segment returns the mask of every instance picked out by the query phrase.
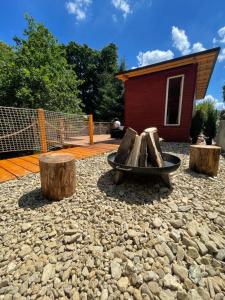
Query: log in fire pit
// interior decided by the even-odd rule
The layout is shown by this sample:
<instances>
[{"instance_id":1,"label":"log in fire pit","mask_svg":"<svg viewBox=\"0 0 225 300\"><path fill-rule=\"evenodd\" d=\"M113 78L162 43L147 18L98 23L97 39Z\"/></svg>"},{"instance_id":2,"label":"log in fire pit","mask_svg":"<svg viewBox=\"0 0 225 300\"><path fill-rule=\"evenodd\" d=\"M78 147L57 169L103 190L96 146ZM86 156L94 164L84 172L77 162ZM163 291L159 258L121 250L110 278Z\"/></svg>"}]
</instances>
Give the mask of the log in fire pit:
<instances>
[{"instance_id":1,"label":"log in fire pit","mask_svg":"<svg viewBox=\"0 0 225 300\"><path fill-rule=\"evenodd\" d=\"M131 128L128 128L122 140L117 152L113 153L108 156L108 163L116 170L114 178L114 182L118 184L122 182L125 174L129 172L131 173L143 175L160 175L164 183L169 187L171 187L171 182L170 178L169 173L173 172L179 168L181 161L177 156L166 153L162 153L157 128L153 127L144 130L144 132L139 136L136 131Z\"/></svg>"}]
</instances>

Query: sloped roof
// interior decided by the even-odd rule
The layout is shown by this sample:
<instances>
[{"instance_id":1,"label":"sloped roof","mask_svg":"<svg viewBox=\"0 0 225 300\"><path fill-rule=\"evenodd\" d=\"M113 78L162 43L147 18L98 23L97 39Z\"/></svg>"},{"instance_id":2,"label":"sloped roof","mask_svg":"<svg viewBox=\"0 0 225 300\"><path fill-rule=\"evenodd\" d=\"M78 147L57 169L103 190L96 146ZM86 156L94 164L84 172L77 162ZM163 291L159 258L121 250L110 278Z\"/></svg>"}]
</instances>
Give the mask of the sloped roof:
<instances>
[{"instance_id":1,"label":"sloped roof","mask_svg":"<svg viewBox=\"0 0 225 300\"><path fill-rule=\"evenodd\" d=\"M220 49L220 47L211 49L177 58L146 66L133 69L118 73L116 77L124 82L130 78L144 75L157 72L179 67L190 64L198 64L197 70L196 85L196 90L195 99L204 99L209 83Z\"/></svg>"}]
</instances>

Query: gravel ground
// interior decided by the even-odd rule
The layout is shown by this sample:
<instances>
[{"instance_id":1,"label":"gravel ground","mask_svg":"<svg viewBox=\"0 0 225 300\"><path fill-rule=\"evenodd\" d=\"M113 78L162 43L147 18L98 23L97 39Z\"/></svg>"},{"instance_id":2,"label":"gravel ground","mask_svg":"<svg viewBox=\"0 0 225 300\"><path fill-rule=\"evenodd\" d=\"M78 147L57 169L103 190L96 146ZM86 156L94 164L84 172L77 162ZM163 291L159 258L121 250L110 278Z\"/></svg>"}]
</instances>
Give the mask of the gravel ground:
<instances>
[{"instance_id":1,"label":"gravel ground","mask_svg":"<svg viewBox=\"0 0 225 300\"><path fill-rule=\"evenodd\" d=\"M156 179L140 180L129 178L122 184L118 186L113 185L112 180L113 173L107 164L105 155L77 162L77 193L72 197L52 204L41 196L39 175L30 175L19 180L6 182L0 185L0 237L1 241L0 256L0 299L71 299L75 300L96 299L104 300L109 299L159 299L163 300L170 299L225 299L225 159L221 156L218 178L211 178L188 171L188 144L163 144L164 150L175 153L182 158L182 166L173 177L173 190L171 191L160 185Z\"/></svg>"}]
</instances>

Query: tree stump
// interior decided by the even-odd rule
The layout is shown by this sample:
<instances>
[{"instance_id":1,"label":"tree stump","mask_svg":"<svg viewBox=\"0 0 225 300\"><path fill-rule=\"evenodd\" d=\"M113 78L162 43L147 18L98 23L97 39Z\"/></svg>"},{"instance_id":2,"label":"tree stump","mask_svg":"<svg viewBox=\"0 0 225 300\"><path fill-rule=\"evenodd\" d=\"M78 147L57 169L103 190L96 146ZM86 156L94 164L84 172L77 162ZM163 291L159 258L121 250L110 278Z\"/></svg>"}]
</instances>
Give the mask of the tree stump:
<instances>
[{"instance_id":1,"label":"tree stump","mask_svg":"<svg viewBox=\"0 0 225 300\"><path fill-rule=\"evenodd\" d=\"M219 165L219 161L221 149L221 147L210 145L191 145L190 148L190 160L189 165L190 169L191 169L197 172L206 174L210 176L217 176L218 169Z\"/></svg>"},{"instance_id":2,"label":"tree stump","mask_svg":"<svg viewBox=\"0 0 225 300\"><path fill-rule=\"evenodd\" d=\"M63 199L63 198L72 196L74 194L76 186L75 167L75 160L73 155L69 154L50 153L41 155L39 159L40 169L41 184L42 192L45 197L50 200L54 200L58 201Z\"/></svg>"}]
</instances>

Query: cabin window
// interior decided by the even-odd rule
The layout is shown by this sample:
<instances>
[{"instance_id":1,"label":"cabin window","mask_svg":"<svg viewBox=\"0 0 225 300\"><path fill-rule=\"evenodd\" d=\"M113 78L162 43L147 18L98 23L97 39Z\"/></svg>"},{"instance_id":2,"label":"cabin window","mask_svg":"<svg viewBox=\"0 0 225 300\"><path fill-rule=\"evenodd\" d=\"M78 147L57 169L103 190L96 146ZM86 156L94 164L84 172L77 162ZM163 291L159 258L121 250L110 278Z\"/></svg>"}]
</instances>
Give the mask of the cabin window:
<instances>
[{"instance_id":1,"label":"cabin window","mask_svg":"<svg viewBox=\"0 0 225 300\"><path fill-rule=\"evenodd\" d=\"M183 87L184 75L178 75L180 76L169 77L167 80L166 98L165 109L165 116L164 125L172 125L179 126L180 124L181 111L182 103L183 91Z\"/></svg>"}]
</instances>

